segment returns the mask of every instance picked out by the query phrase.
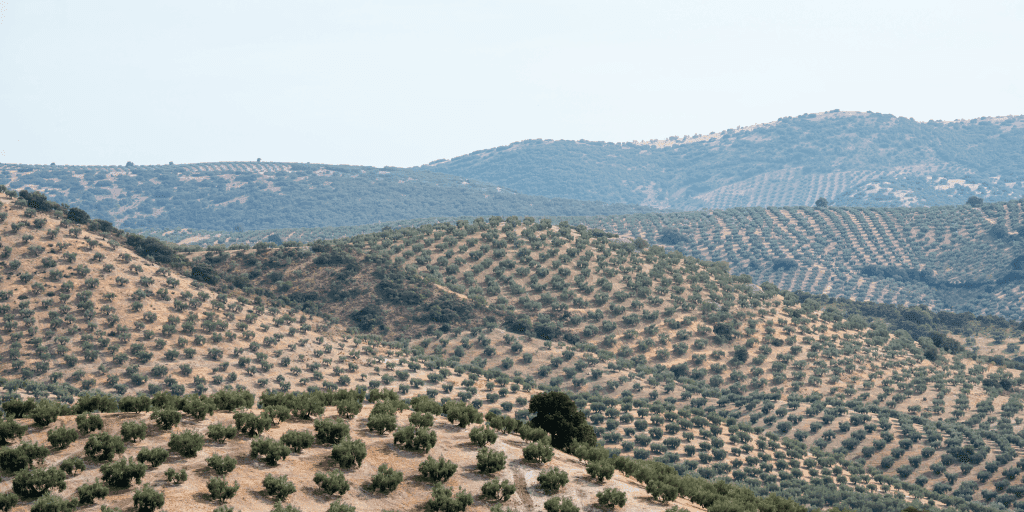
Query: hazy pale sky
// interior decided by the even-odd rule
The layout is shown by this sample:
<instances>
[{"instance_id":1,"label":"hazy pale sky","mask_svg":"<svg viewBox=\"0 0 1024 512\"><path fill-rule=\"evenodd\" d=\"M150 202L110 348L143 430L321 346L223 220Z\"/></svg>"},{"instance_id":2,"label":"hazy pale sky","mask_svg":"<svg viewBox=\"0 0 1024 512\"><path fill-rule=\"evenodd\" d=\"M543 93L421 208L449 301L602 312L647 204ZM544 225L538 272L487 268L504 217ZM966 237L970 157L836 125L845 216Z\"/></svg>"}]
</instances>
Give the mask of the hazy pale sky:
<instances>
[{"instance_id":1,"label":"hazy pale sky","mask_svg":"<svg viewBox=\"0 0 1024 512\"><path fill-rule=\"evenodd\" d=\"M695 2L622 1L404 2L277 1L94 1L0 0L0 162L78 164L151 164L251 160L411 166L529 138L628 141L707 132L832 109L884 112L922 120L1024 114L1024 67L1021 60L1024 1Z\"/></svg>"}]
</instances>

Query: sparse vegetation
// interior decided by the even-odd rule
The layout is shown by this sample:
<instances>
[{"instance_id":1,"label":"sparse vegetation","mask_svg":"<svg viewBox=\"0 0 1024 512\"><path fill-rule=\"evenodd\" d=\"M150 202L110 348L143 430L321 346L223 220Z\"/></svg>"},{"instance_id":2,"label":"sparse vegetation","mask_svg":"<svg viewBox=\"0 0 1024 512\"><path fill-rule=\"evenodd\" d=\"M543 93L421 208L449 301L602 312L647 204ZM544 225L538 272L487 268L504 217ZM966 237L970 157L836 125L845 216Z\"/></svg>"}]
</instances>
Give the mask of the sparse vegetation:
<instances>
[{"instance_id":1,"label":"sparse vegetation","mask_svg":"<svg viewBox=\"0 0 1024 512\"><path fill-rule=\"evenodd\" d=\"M428 480L432 482L446 482L457 472L458 465L446 459L442 456L435 460L432 456L428 456L424 461L420 463L418 468L421 475Z\"/></svg>"},{"instance_id":2,"label":"sparse vegetation","mask_svg":"<svg viewBox=\"0 0 1024 512\"><path fill-rule=\"evenodd\" d=\"M546 481L563 470L576 481L606 482L618 472L640 480L652 499L667 502L682 496L702 506L724 507L739 498L764 510L789 507L768 494L791 496L806 505L901 511L908 503L897 492L942 505L994 512L996 502L1013 507L1020 372L1014 359L1016 325L968 316L954 331L952 316L918 309L827 302L820 297L784 292L767 283L757 287L720 265L637 243L617 241L584 226L552 225L530 219L482 219L318 243L313 255L333 254L316 265L299 245L169 254L205 260L222 278L216 286L180 275L176 289L164 284L175 271L144 258L124 262L106 241L120 235L97 230L81 234L105 240L84 254L100 252L115 271L66 275L36 292L7 266L9 289L0 290L0 329L4 330L2 439L46 439L54 452L81 449L100 464L49 457L35 441L0 448L0 465L13 475L52 467L80 486L97 480L116 489L142 483L137 471L166 464L169 483L186 481L186 458L168 458L166 448L188 436L208 460L241 452L290 469L282 457L293 450L346 468L382 465L375 452L391 442L423 453L444 442L446 458L414 457L390 469L442 482L475 468L489 475L520 457L503 436L521 435L523 460L542 464ZM316 313L287 295L305 291L305 271L340 294L365 290L346 299L362 307L379 299L386 331L363 332L329 301ZM22 260L20 272L38 267L48 255L65 267L57 243L88 244L62 230L34 257L19 241L9 258ZM508 480L475 478L466 490L497 501L516 492ZM575 506L617 507L614 494L591 484ZM251 285L268 291L260 295L233 289L229 276L258 269ZM295 283L284 296L262 276L276 272ZM315 475L289 475L302 497L308 495ZM459 434L432 429L436 414L465 429ZM440 302L445 289L462 294L467 309ZM408 486L421 505L434 495L427 486ZM456 490L440 491L438 502L458 506ZM417 292L431 307L398 306ZM141 332L152 323L169 325L168 334ZM369 436L363 426L372 415L381 427ZM33 310L39 330L20 321ZM234 386L263 387L258 398ZM135 300L144 303L138 311L117 309ZM168 497L192 486L165 486ZM153 278L148 296L139 278ZM131 278L123 287L112 280L119 275ZM146 417L161 431L147 432ZM108 314L123 317L107 327ZM114 459L128 449L133 459Z\"/></svg>"},{"instance_id":3,"label":"sparse vegetation","mask_svg":"<svg viewBox=\"0 0 1024 512\"><path fill-rule=\"evenodd\" d=\"M383 464L378 467L377 472L373 475L370 482L370 486L373 491L385 494L389 494L394 491L403 480L403 475L401 472L389 467L387 464Z\"/></svg>"}]
</instances>

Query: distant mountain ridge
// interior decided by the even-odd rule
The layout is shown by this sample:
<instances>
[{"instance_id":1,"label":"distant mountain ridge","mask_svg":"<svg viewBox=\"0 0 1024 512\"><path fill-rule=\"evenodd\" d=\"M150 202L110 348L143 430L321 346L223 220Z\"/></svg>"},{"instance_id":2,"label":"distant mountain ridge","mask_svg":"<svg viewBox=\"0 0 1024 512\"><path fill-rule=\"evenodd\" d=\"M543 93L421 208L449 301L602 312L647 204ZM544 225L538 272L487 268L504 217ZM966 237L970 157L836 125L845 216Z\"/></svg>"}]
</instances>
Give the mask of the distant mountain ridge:
<instances>
[{"instance_id":1,"label":"distant mountain ridge","mask_svg":"<svg viewBox=\"0 0 1024 512\"><path fill-rule=\"evenodd\" d=\"M420 167L515 188L522 193L585 200L641 204L660 208L684 210L758 206L796 206L812 204L820 196L842 206L928 206L960 204L974 194L993 201L1020 199L1024 178L1024 116L993 117L951 122L930 121L925 123L886 114L832 111L784 118L773 122L706 135L637 143L616 143L581 141L527 140Z\"/></svg>"},{"instance_id":2,"label":"distant mountain ridge","mask_svg":"<svg viewBox=\"0 0 1024 512\"><path fill-rule=\"evenodd\" d=\"M133 166L39 166L0 164L0 183L15 189L27 188L45 193L51 200L85 209L123 229L144 230L179 228L236 231L262 230L290 226L311 228L391 223L405 219L502 215L549 216L640 213L653 208L624 204L608 204L525 195L504 187L440 173L359 166L256 162L224 162L180 165Z\"/></svg>"},{"instance_id":3,"label":"distant mountain ridge","mask_svg":"<svg viewBox=\"0 0 1024 512\"><path fill-rule=\"evenodd\" d=\"M171 229L255 231L285 227L300 228L370 225L428 218L459 218L498 215L568 217L741 207L806 206L823 196L836 206L933 206L961 204L974 194L988 201L1010 201L1024 198L1024 116L991 117L964 121L923 123L886 114L832 111L778 119L774 122L705 135L635 143L552 140L528 140L411 168L264 162L227 162L174 165L79 166L0 164L0 183L11 188L40 190L51 199L90 211L124 229L153 231Z\"/></svg>"}]
</instances>

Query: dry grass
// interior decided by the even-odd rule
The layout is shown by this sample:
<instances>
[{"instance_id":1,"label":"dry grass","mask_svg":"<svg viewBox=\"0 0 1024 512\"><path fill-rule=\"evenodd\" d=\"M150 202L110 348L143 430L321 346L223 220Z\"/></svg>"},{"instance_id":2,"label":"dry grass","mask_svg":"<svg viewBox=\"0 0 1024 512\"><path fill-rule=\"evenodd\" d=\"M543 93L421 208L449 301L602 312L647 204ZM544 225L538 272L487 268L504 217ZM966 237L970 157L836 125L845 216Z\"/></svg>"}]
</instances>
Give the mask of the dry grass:
<instances>
[{"instance_id":1,"label":"dry grass","mask_svg":"<svg viewBox=\"0 0 1024 512\"><path fill-rule=\"evenodd\" d=\"M143 480L166 495L165 511L211 511L221 503L212 501L205 483L215 476L204 460L213 454L230 455L238 460L238 467L225 478L230 482L238 481L241 490L225 504L244 511L270 511L274 502L263 493L262 479L267 474L287 476L297 489L285 502L307 512L326 510L333 500L349 504L361 512L421 510L431 493L432 484L419 476L418 467L428 454L400 449L393 443L391 434L379 435L369 432L365 426L371 406L350 420L352 438L366 442L367 456L360 467L343 470L352 488L342 497L325 495L313 482L314 473L339 469L330 456L331 447L318 445L287 457L274 467L250 457L248 438L240 436L222 443L207 442L196 458L186 459L174 454L161 466L148 470ZM555 496L567 496L583 510L595 510L596 494L606 488L615 488L627 493L627 510L646 512L662 511L673 505L695 512L705 509L681 498L670 504L652 501L640 483L619 473L601 485L586 475L584 464L574 457L557 451L554 460L545 464L528 463L522 459L522 448L527 444L517 436L499 434L499 441L490 447L505 453L508 467L492 476L484 475L475 469L477 447L469 442L468 430L445 423L442 417L433 427L438 434L438 444L428 453L436 458L442 456L458 464L459 469L447 485L457 490L462 487L474 496L472 511L485 511L492 505L481 496L480 487L491 478L506 479L517 484L517 492L506 505L521 512L542 511L544 501L551 497L537 486L537 475L544 469L556 466L570 474L570 484ZM125 455L133 459L141 448L166 447L172 432L195 430L205 433L207 426L216 423L233 424L231 412L218 412L202 421L195 421L188 416L172 431L161 431L148 418L148 414L118 413L104 414L104 431L116 435L123 421L146 421L149 426L148 437L137 443L129 443ZM69 447L47 457L45 464L52 467L70 456L87 460L87 470L67 479L68 489L58 494L72 498L75 489L100 477L99 463L89 462L84 452L85 437ZM366 484L382 463L399 470L405 477L397 490L387 495L372 492ZM47 428L36 427L28 420L18 420L30 430L22 440L46 444L46 431L64 424L74 429L74 418L65 417ZM127 509L132 507L132 495L138 484L129 489L117 491L86 510L99 510L99 504ZM262 435L277 439L288 430L313 431L312 422L293 419L276 425ZM187 470L188 480L181 484L169 484L162 473L169 467ZM0 482L0 492L11 491L11 481ZM399 413L399 425L406 425L409 412ZM19 512L30 508L27 500L14 509ZM335 417L337 412L330 406L324 416Z\"/></svg>"}]
</instances>

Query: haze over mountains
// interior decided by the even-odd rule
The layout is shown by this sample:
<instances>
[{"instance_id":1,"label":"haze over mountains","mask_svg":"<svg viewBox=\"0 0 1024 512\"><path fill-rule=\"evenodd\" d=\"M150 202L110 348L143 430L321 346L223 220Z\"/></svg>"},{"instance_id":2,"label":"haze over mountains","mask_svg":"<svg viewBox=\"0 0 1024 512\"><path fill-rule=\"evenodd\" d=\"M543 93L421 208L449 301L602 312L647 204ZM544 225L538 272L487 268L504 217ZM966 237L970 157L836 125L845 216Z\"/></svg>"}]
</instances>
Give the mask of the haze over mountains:
<instances>
[{"instance_id":1,"label":"haze over mountains","mask_svg":"<svg viewBox=\"0 0 1024 512\"><path fill-rule=\"evenodd\" d=\"M494 215L553 216L637 213L651 209L684 210L746 206L802 206L824 197L837 206L931 206L961 204L973 194L991 201L1019 200L1024 177L1024 116L1004 116L952 122L921 122L885 114L834 111L779 119L770 123L706 135L640 143L527 140L413 168L250 162L144 166L83 166L0 164L0 184L42 191L54 200L87 209L125 229L183 228L217 230L347 226L424 218Z\"/></svg>"},{"instance_id":2,"label":"haze over mountains","mask_svg":"<svg viewBox=\"0 0 1024 512\"><path fill-rule=\"evenodd\" d=\"M119 227L179 243L232 244L266 240L306 242L438 221L509 215L571 221L668 246L700 258L729 262L733 270L795 291L1020 318L1019 305L1024 303L1020 258L1024 253L1019 203L1024 185L1024 115L941 122L920 122L887 114L829 111L709 134L630 143L554 140L528 140L411 168L296 163L230 162L169 165L83 166L0 164L0 185L42 191L52 200L85 209ZM830 201L831 211L792 210L812 205L820 196ZM984 211L962 206L973 195L987 202ZM711 208L710 218L683 211Z\"/></svg>"},{"instance_id":3,"label":"haze over mountains","mask_svg":"<svg viewBox=\"0 0 1024 512\"><path fill-rule=\"evenodd\" d=\"M1016 195L1024 117L924 124L877 114L838 111L703 137L611 145L586 141L528 141L410 169L255 162L158 166L3 166L0 186L0 509L43 510L37 504L139 506L139 498L166 499L166 507L232 503L246 510L506 510L489 489L498 485L515 510L610 509L614 493L624 510L801 512L822 507L904 512L936 506L972 512L1024 509L1024 209ZM567 442L564 425L545 428L533 401L541 391L559 402L579 445ZM454 461L448 485L433 485L428 454L436 446ZM137 459L132 481L117 478L113 451L108 458L95 447L103 442ZM245 489L238 496L213 474L230 456ZM142 466L163 444L169 471L163 479ZM131 232L171 234L181 246Z\"/></svg>"},{"instance_id":4,"label":"haze over mountains","mask_svg":"<svg viewBox=\"0 0 1024 512\"><path fill-rule=\"evenodd\" d=\"M514 188L522 193L587 200L631 203L682 210L744 206L784 206L811 205L820 196L842 206L929 206L961 203L972 194L999 201L1021 198L1020 183L1024 178L1024 116L986 118L955 122L921 122L885 114L833 111L779 119L775 122L684 139L621 144L583 141L525 141L432 164L431 169Z\"/></svg>"}]
</instances>

